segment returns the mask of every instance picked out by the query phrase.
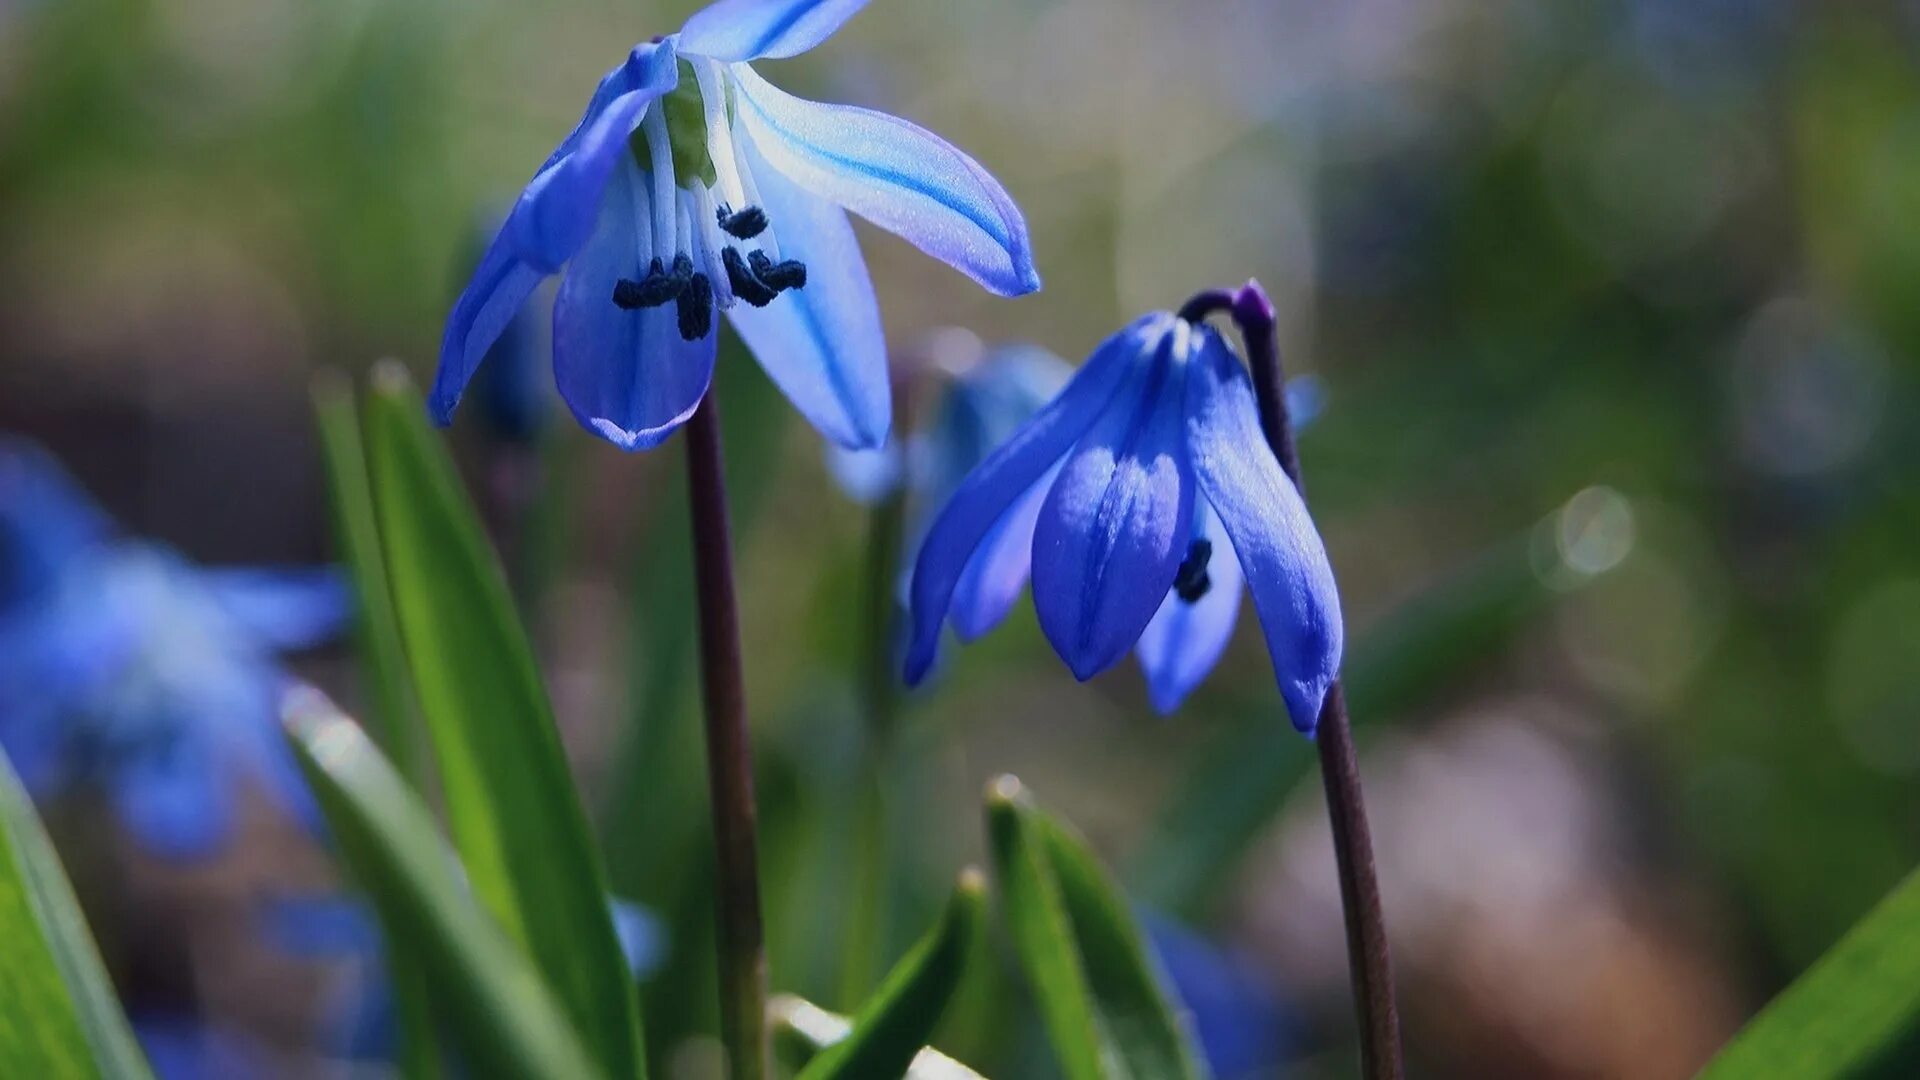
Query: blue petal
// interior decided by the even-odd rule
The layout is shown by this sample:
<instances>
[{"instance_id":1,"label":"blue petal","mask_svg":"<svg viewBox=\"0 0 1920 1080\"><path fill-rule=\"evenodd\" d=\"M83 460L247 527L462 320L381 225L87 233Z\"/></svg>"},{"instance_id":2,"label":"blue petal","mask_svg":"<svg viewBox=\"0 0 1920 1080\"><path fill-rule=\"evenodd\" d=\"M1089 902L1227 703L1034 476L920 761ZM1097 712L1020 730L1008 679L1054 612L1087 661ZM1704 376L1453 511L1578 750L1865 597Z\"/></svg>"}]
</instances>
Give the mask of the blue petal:
<instances>
[{"instance_id":1,"label":"blue petal","mask_svg":"<svg viewBox=\"0 0 1920 1080\"><path fill-rule=\"evenodd\" d=\"M1182 348L1183 326L1164 336L1152 357L1139 358L1125 388L1116 395L1068 459L1041 512L1033 545L1033 584L1036 610L1044 633L1078 679L1085 680L1116 663L1137 640L1169 591L1188 548L1195 490L1184 434L1186 388L1172 351Z\"/></svg>"},{"instance_id":2,"label":"blue petal","mask_svg":"<svg viewBox=\"0 0 1920 1080\"><path fill-rule=\"evenodd\" d=\"M679 35L679 50L727 62L744 61L762 58L786 58L808 51L833 34L841 25L867 5L868 0L718 0L690 18Z\"/></svg>"},{"instance_id":3,"label":"blue petal","mask_svg":"<svg viewBox=\"0 0 1920 1080\"><path fill-rule=\"evenodd\" d=\"M890 429L892 404L884 336L872 283L849 221L839 208L796 187L748 146L746 152L783 259L799 259L807 267L807 285L784 292L762 309L738 301L729 311L732 324L765 370L802 414L827 438L848 449L870 449L883 445Z\"/></svg>"},{"instance_id":4,"label":"blue petal","mask_svg":"<svg viewBox=\"0 0 1920 1080\"><path fill-rule=\"evenodd\" d=\"M1217 512L1243 567L1264 632L1277 679L1294 726L1303 733L1313 732L1326 691L1337 676L1342 648L1343 629L1337 590L1325 549L1300 496L1262 439L1250 379L1238 360L1212 328L1200 328L1200 347L1190 364L1188 438L1194 468L1205 496Z\"/></svg>"},{"instance_id":5,"label":"blue petal","mask_svg":"<svg viewBox=\"0 0 1920 1080\"><path fill-rule=\"evenodd\" d=\"M221 607L238 622L245 633L275 651L293 651L327 643L337 635L352 613L352 596L346 580L334 569L288 570L260 569L223 569L200 572L200 580Z\"/></svg>"},{"instance_id":6,"label":"blue petal","mask_svg":"<svg viewBox=\"0 0 1920 1080\"><path fill-rule=\"evenodd\" d=\"M849 499L866 506L876 505L899 490L906 474L905 455L896 444L890 442L877 449L848 449L836 443L827 444L825 459L828 471L835 483Z\"/></svg>"},{"instance_id":7,"label":"blue petal","mask_svg":"<svg viewBox=\"0 0 1920 1080\"><path fill-rule=\"evenodd\" d=\"M174 725L179 737L160 750L128 759L114 782L113 798L124 823L143 846L157 856L172 859L198 859L212 856L231 834L236 809L228 777L209 742L193 733L190 724Z\"/></svg>"},{"instance_id":8,"label":"blue petal","mask_svg":"<svg viewBox=\"0 0 1920 1080\"><path fill-rule=\"evenodd\" d=\"M678 66L671 44L637 45L625 63L602 79L583 118L528 185L488 249L450 315L441 346L438 371L429 400L430 413L438 424L447 425L474 371L542 279L554 273L580 248L593 228L609 178L626 151L627 138L651 101L677 86Z\"/></svg>"},{"instance_id":9,"label":"blue petal","mask_svg":"<svg viewBox=\"0 0 1920 1080\"><path fill-rule=\"evenodd\" d=\"M111 522L50 453L26 439L0 437L0 603L16 600L48 584L68 560L110 535Z\"/></svg>"},{"instance_id":10,"label":"blue petal","mask_svg":"<svg viewBox=\"0 0 1920 1080\"><path fill-rule=\"evenodd\" d=\"M657 969L666 957L667 944L665 931L659 920L643 907L625 900L611 899L609 903L615 931L630 972L637 977L643 977Z\"/></svg>"},{"instance_id":11,"label":"blue petal","mask_svg":"<svg viewBox=\"0 0 1920 1080\"><path fill-rule=\"evenodd\" d=\"M976 640L1003 620L1026 586L1030 573L1035 529L1042 506L1058 475L1057 469L1050 471L1024 493L1002 515L968 561L953 595L951 621L957 635L964 643Z\"/></svg>"},{"instance_id":12,"label":"blue petal","mask_svg":"<svg viewBox=\"0 0 1920 1080\"><path fill-rule=\"evenodd\" d=\"M907 682L917 684L932 666L954 592L974 552L1011 505L1079 441L1114 396L1119 383L1140 351L1165 332L1168 316L1150 314L1103 342L1060 394L965 478L934 522L916 558L910 598L912 637L904 670Z\"/></svg>"},{"instance_id":13,"label":"blue petal","mask_svg":"<svg viewBox=\"0 0 1920 1080\"><path fill-rule=\"evenodd\" d=\"M1236 625L1245 580L1239 561L1212 508L1203 497L1196 505L1194 536L1211 542L1213 550L1207 568L1210 585L1206 593L1191 603L1170 591L1139 640L1136 653L1145 674L1153 707L1164 716L1174 713L1192 690L1211 672L1230 641Z\"/></svg>"},{"instance_id":14,"label":"blue petal","mask_svg":"<svg viewBox=\"0 0 1920 1080\"><path fill-rule=\"evenodd\" d=\"M583 426L625 450L645 449L658 445L692 414L711 381L718 338L713 331L693 343L681 339L673 304L627 311L611 300L617 280L644 277L635 215L648 212L647 184L637 179L633 168L622 168L608 185L597 230L571 263L557 295L553 315L554 376L562 398Z\"/></svg>"},{"instance_id":15,"label":"blue petal","mask_svg":"<svg viewBox=\"0 0 1920 1080\"><path fill-rule=\"evenodd\" d=\"M761 155L786 177L806 190L857 213L973 278L990 291L1009 296L1033 292L1040 286L1025 222L1016 204L984 168L960 150L906 120L863 108L820 104L793 97L768 84L744 64L730 69L738 85L739 119Z\"/></svg>"},{"instance_id":16,"label":"blue petal","mask_svg":"<svg viewBox=\"0 0 1920 1080\"><path fill-rule=\"evenodd\" d=\"M1164 916L1144 911L1140 917L1176 1000L1184 1006L1193 1032L1214 1077L1278 1076L1295 1049L1297 1021L1258 966Z\"/></svg>"}]
</instances>

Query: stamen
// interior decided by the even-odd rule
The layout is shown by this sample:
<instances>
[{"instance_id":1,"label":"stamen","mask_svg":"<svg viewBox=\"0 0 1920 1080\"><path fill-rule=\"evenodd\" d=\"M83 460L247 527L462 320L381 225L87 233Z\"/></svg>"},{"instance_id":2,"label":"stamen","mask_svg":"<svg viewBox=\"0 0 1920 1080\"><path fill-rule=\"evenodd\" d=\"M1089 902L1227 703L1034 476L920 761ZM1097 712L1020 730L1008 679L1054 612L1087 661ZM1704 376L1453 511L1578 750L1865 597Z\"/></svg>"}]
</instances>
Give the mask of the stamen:
<instances>
[{"instance_id":1,"label":"stamen","mask_svg":"<svg viewBox=\"0 0 1920 1080\"><path fill-rule=\"evenodd\" d=\"M693 180L688 191L691 204L689 208L694 234L696 259L708 276L713 288L715 300L722 309L731 308L734 296L722 256L727 244L718 227L718 220L709 190L703 182Z\"/></svg>"},{"instance_id":2,"label":"stamen","mask_svg":"<svg viewBox=\"0 0 1920 1080\"><path fill-rule=\"evenodd\" d=\"M648 106L642 121L642 128L649 152L652 186L652 216L653 254L663 256L670 253L662 250L665 244L673 243L677 235L675 210L678 202L670 137L666 126L663 102L655 101ZM688 250L685 240L681 239L671 252L676 253Z\"/></svg>"},{"instance_id":3,"label":"stamen","mask_svg":"<svg viewBox=\"0 0 1920 1080\"><path fill-rule=\"evenodd\" d=\"M788 260L775 263L762 251L752 251L747 258L754 275L777 293L804 287L807 280L807 270L804 264L796 260Z\"/></svg>"},{"instance_id":4,"label":"stamen","mask_svg":"<svg viewBox=\"0 0 1920 1080\"><path fill-rule=\"evenodd\" d=\"M713 162L717 185L725 202L735 206L749 206L755 203L747 197L741 183L736 163L732 135L727 126L725 76L718 61L703 58L687 58L693 69L702 101L709 156Z\"/></svg>"},{"instance_id":5,"label":"stamen","mask_svg":"<svg viewBox=\"0 0 1920 1080\"><path fill-rule=\"evenodd\" d=\"M685 341L699 341L711 332L713 324L713 295L710 281L705 274L695 272L677 299L677 320L679 333Z\"/></svg>"},{"instance_id":6,"label":"stamen","mask_svg":"<svg viewBox=\"0 0 1920 1080\"><path fill-rule=\"evenodd\" d=\"M690 259L680 255L675 264L675 273L668 273L658 256L652 259L648 274L639 282L623 279L616 283L612 302L626 310L657 307L675 299L685 290L692 272ZM685 274L678 273L684 262Z\"/></svg>"},{"instance_id":7,"label":"stamen","mask_svg":"<svg viewBox=\"0 0 1920 1080\"><path fill-rule=\"evenodd\" d=\"M751 239L763 233L769 224L766 212L757 206L748 206L738 211L733 211L725 203L717 207L717 218L721 229L733 237L743 240Z\"/></svg>"},{"instance_id":8,"label":"stamen","mask_svg":"<svg viewBox=\"0 0 1920 1080\"><path fill-rule=\"evenodd\" d=\"M743 153L736 156L738 176L744 195L744 205L750 207L763 207L767 204L760 194L752 171L748 166L748 156ZM761 246L772 259L778 260L781 255L774 231L769 229L758 237Z\"/></svg>"},{"instance_id":9,"label":"stamen","mask_svg":"<svg viewBox=\"0 0 1920 1080\"><path fill-rule=\"evenodd\" d=\"M765 283L749 268L737 249L728 246L722 253L722 258L731 289L736 296L755 307L764 307L778 296L778 291Z\"/></svg>"},{"instance_id":10,"label":"stamen","mask_svg":"<svg viewBox=\"0 0 1920 1080\"><path fill-rule=\"evenodd\" d=\"M1177 570L1173 588L1175 592L1184 603L1192 604L1204 597L1210 589L1211 583L1207 570L1212 553L1212 544L1208 539L1197 538L1191 541L1187 554Z\"/></svg>"}]
</instances>

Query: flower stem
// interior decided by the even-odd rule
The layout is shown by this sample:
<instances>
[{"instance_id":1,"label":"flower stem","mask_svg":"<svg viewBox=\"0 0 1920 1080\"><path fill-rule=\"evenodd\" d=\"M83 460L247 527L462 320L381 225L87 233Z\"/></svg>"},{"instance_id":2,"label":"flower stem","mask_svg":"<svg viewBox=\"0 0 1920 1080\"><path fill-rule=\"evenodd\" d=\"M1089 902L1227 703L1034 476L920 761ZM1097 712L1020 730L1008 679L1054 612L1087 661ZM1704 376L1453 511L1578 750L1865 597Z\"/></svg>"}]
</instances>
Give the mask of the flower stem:
<instances>
[{"instance_id":1,"label":"flower stem","mask_svg":"<svg viewBox=\"0 0 1920 1080\"><path fill-rule=\"evenodd\" d=\"M715 393L710 388L685 428L693 534L693 557L698 606L710 795L717 866L717 941L722 1037L733 1080L764 1080L770 1073L766 1012L768 981L757 866L757 820L751 750L744 703L738 608L734 580L718 407Z\"/></svg>"},{"instance_id":2,"label":"flower stem","mask_svg":"<svg viewBox=\"0 0 1920 1080\"><path fill-rule=\"evenodd\" d=\"M1343 686L1336 680L1326 696L1315 733L1340 883L1364 1077L1397 1080L1404 1075L1397 1011L1378 880ZM1305 489L1286 401L1273 305L1257 282L1250 282L1230 299L1231 312L1244 340L1251 370L1262 431L1273 453L1304 499ZM1198 295L1188 306L1198 311L1219 310L1226 295L1217 292Z\"/></svg>"}]
</instances>

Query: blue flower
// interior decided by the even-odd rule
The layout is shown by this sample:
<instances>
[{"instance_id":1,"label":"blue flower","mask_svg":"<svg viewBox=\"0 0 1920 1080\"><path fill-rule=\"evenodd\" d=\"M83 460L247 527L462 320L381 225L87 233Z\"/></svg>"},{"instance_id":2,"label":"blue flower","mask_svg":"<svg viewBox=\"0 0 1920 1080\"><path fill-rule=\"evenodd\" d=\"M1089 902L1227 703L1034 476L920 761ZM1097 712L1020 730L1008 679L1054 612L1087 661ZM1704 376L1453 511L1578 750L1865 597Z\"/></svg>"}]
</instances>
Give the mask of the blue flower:
<instances>
[{"instance_id":1,"label":"blue flower","mask_svg":"<svg viewBox=\"0 0 1920 1080\"><path fill-rule=\"evenodd\" d=\"M1294 1054L1299 1023L1264 974L1244 957L1228 951L1194 931L1166 917L1143 912L1142 922L1175 998L1186 1008L1192 1034L1207 1062L1209 1074L1221 1080L1277 1075Z\"/></svg>"},{"instance_id":2,"label":"blue flower","mask_svg":"<svg viewBox=\"0 0 1920 1080\"><path fill-rule=\"evenodd\" d=\"M132 1028L157 1080L249 1080L274 1073L270 1057L257 1042L239 1030L200 1021L192 1016L169 1013L140 1013L131 1019Z\"/></svg>"},{"instance_id":3,"label":"blue flower","mask_svg":"<svg viewBox=\"0 0 1920 1080\"><path fill-rule=\"evenodd\" d=\"M308 794L279 735L274 708L286 679L276 653L319 643L335 634L349 610L344 585L329 571L200 570L159 545L116 538L105 517L43 452L21 442L0 442L0 660L0 742L29 791L42 800L79 786L105 791L134 837L159 856L186 858L211 854L230 833L238 804L237 774L257 780L306 823L314 820Z\"/></svg>"},{"instance_id":4,"label":"blue flower","mask_svg":"<svg viewBox=\"0 0 1920 1080\"><path fill-rule=\"evenodd\" d=\"M561 395L585 427L626 450L656 446L691 415L710 382L716 354L714 309L722 309L773 380L824 435L851 448L881 446L892 420L885 351L873 287L844 210L856 212L1005 296L1039 288L1024 220L1006 192L969 156L908 121L867 109L805 102L766 83L748 62L794 56L820 43L863 6L866 0L720 0L693 16L678 34L641 44L601 81L580 123L529 183L449 318L429 407L446 424L485 352L540 281L566 267L553 310L554 373Z\"/></svg>"},{"instance_id":5,"label":"blue flower","mask_svg":"<svg viewBox=\"0 0 1920 1080\"><path fill-rule=\"evenodd\" d=\"M967 475L933 525L917 557L910 594L912 637L906 665L908 682L919 682L933 663L943 624L950 619L964 640L977 636L1004 616L1030 572L1040 626L1077 678L1090 679L1136 648L1156 709L1171 713L1217 662L1235 626L1243 585L1251 592L1286 706L1296 728L1310 734L1341 659L1342 624L1331 567L1304 503L1262 439L1249 374L1217 331L1165 313L1143 317L1102 344L1061 393Z\"/></svg>"},{"instance_id":6,"label":"blue flower","mask_svg":"<svg viewBox=\"0 0 1920 1080\"><path fill-rule=\"evenodd\" d=\"M474 379L474 388L487 435L503 444L518 445L534 444L548 426L554 402L546 368L544 346L530 301L517 308L485 355ZM485 242L492 229L476 235L476 242ZM484 249L477 247L468 256L478 256Z\"/></svg>"},{"instance_id":7,"label":"blue flower","mask_svg":"<svg viewBox=\"0 0 1920 1080\"><path fill-rule=\"evenodd\" d=\"M331 1054L352 1061L395 1061L400 1038L397 1006L385 963L381 930L371 910L360 901L330 897L304 897L276 899L265 911L267 936L284 951L317 960L354 959L365 965L325 1024L327 1049ZM654 972L666 958L665 932L655 917L638 905L612 898L609 903L617 938L630 971L637 980Z\"/></svg>"}]
</instances>

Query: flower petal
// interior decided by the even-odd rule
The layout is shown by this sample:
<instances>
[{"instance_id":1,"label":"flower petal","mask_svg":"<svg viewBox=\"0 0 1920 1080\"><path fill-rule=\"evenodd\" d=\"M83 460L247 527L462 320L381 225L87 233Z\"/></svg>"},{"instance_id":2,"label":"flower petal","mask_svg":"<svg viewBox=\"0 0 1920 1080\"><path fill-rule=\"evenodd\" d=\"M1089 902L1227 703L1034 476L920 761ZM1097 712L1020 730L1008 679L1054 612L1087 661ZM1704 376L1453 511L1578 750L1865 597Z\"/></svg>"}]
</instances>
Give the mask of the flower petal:
<instances>
[{"instance_id":1,"label":"flower petal","mask_svg":"<svg viewBox=\"0 0 1920 1080\"><path fill-rule=\"evenodd\" d=\"M1170 591L1140 638L1135 651L1148 683L1149 697L1155 709L1163 715L1172 714L1214 667L1233 636L1245 582L1240 564L1212 506L1203 498L1196 504L1194 536L1213 544L1207 571L1210 583L1207 592L1192 603Z\"/></svg>"},{"instance_id":2,"label":"flower petal","mask_svg":"<svg viewBox=\"0 0 1920 1080\"><path fill-rule=\"evenodd\" d=\"M766 161L799 186L864 217L963 272L994 293L1011 296L1036 291L1040 286L1025 222L1013 200L985 169L965 153L908 121L874 110L810 102L784 93L763 80L745 64L729 69L737 82L740 121Z\"/></svg>"},{"instance_id":3,"label":"flower petal","mask_svg":"<svg viewBox=\"0 0 1920 1080\"><path fill-rule=\"evenodd\" d=\"M1033 584L1036 610L1044 633L1078 679L1086 680L1118 661L1139 637L1171 587L1186 551L1191 528L1195 488L1184 433L1186 387L1172 350L1184 349L1184 324L1162 338L1152 358L1139 357L1124 389L1118 392L1066 461L1039 517L1033 548Z\"/></svg>"},{"instance_id":4,"label":"flower petal","mask_svg":"<svg viewBox=\"0 0 1920 1080\"><path fill-rule=\"evenodd\" d=\"M305 649L327 642L338 633L352 613L352 599L347 582L333 569L286 570L245 568L202 571L199 578L217 602L251 638L276 651Z\"/></svg>"},{"instance_id":5,"label":"flower petal","mask_svg":"<svg viewBox=\"0 0 1920 1080\"><path fill-rule=\"evenodd\" d=\"M680 50L726 62L745 61L762 58L786 58L808 51L836 32L841 25L866 6L868 0L718 0L691 17L679 35Z\"/></svg>"},{"instance_id":6,"label":"flower petal","mask_svg":"<svg viewBox=\"0 0 1920 1080\"><path fill-rule=\"evenodd\" d=\"M448 424L477 367L543 278L556 272L586 240L614 166L622 159L628 135L641 118L649 102L677 86L678 67L671 44L646 43L635 47L625 62L602 79L582 119L528 185L494 239L450 315L443 337L436 379L429 398L429 413L442 427Z\"/></svg>"},{"instance_id":7,"label":"flower petal","mask_svg":"<svg viewBox=\"0 0 1920 1080\"><path fill-rule=\"evenodd\" d=\"M553 330L554 372L561 395L582 426L626 450L645 449L658 445L692 414L710 383L715 361L718 335L712 332L692 343L681 339L673 304L627 311L611 300L617 280L643 278L637 219L648 207L647 184L630 168L622 168L608 186L597 229L569 266L555 300Z\"/></svg>"},{"instance_id":8,"label":"flower petal","mask_svg":"<svg viewBox=\"0 0 1920 1080\"><path fill-rule=\"evenodd\" d=\"M763 309L737 302L728 313L735 328L764 369L803 415L827 438L848 449L870 449L883 445L890 430L892 405L885 342L873 286L849 221L839 208L796 187L749 147L745 147L782 259L797 259L807 266L807 285L785 291Z\"/></svg>"},{"instance_id":9,"label":"flower petal","mask_svg":"<svg viewBox=\"0 0 1920 1080\"><path fill-rule=\"evenodd\" d=\"M1194 469L1206 498L1215 507L1244 569L1291 722L1303 733L1313 732L1325 694L1338 673L1343 641L1343 627L1336 585L1323 543L1296 488L1282 470L1261 435L1249 375L1213 329L1200 328L1201 345L1189 366L1187 433Z\"/></svg>"},{"instance_id":10,"label":"flower petal","mask_svg":"<svg viewBox=\"0 0 1920 1080\"><path fill-rule=\"evenodd\" d=\"M964 643L975 641L1003 620L1024 589L1030 576L1034 534L1041 509L1059 473L1057 468L1050 471L1018 498L1002 515L968 561L953 595L951 621L957 635Z\"/></svg>"},{"instance_id":11,"label":"flower petal","mask_svg":"<svg viewBox=\"0 0 1920 1080\"><path fill-rule=\"evenodd\" d=\"M160 857L174 859L196 859L212 856L230 835L236 808L231 787L232 779L206 740L193 733L191 724L179 724L181 736L164 748L130 758L113 784L113 799L124 823L142 845Z\"/></svg>"},{"instance_id":12,"label":"flower petal","mask_svg":"<svg viewBox=\"0 0 1920 1080\"><path fill-rule=\"evenodd\" d=\"M965 477L934 522L916 557L910 592L912 635L905 668L907 682L917 684L931 668L955 590L974 552L1012 504L1081 439L1113 397L1135 357L1166 331L1168 316L1150 314L1105 340L1057 397Z\"/></svg>"}]
</instances>

